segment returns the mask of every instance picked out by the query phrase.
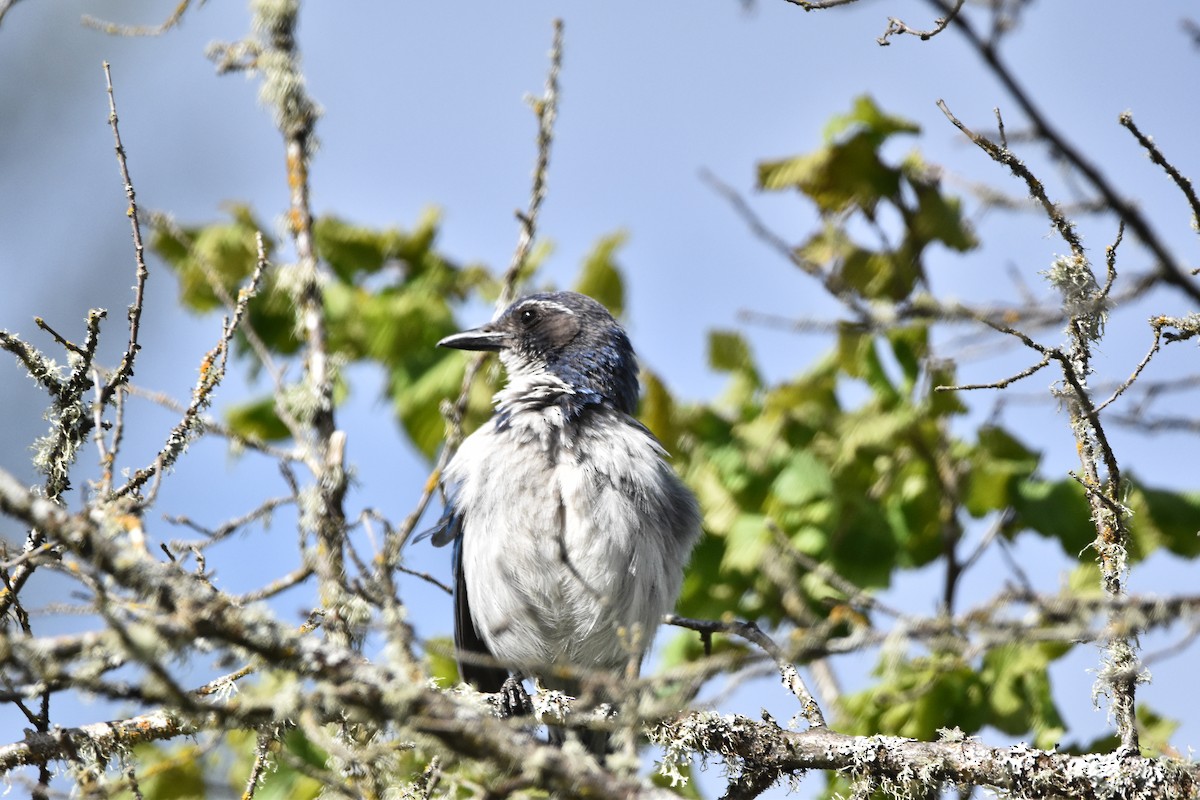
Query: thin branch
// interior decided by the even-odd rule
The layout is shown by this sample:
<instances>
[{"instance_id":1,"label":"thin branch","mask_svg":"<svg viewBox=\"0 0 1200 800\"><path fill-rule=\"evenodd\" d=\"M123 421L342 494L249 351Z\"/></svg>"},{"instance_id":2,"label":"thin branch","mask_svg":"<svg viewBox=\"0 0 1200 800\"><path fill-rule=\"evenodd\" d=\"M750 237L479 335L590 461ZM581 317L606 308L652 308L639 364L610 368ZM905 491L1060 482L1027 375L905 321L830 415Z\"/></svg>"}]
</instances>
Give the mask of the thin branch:
<instances>
[{"instance_id":1,"label":"thin branch","mask_svg":"<svg viewBox=\"0 0 1200 800\"><path fill-rule=\"evenodd\" d=\"M64 390L58 366L33 346L25 342L16 335L4 330L0 330L0 347L16 356L30 376L52 396L56 398L60 397Z\"/></svg>"},{"instance_id":2,"label":"thin branch","mask_svg":"<svg viewBox=\"0 0 1200 800\"><path fill-rule=\"evenodd\" d=\"M1116 264L1116 259L1117 251L1124 238L1125 224L1121 220L1118 225L1118 232L1112 244L1107 246L1105 250L1106 264L1106 282L1100 293L1100 297L1103 299L1110 297L1112 289L1115 283L1117 277Z\"/></svg>"},{"instance_id":3,"label":"thin branch","mask_svg":"<svg viewBox=\"0 0 1200 800\"><path fill-rule=\"evenodd\" d=\"M410 568L402 564L397 564L396 569L401 572L420 579L440 589L445 593L449 595L453 595L453 589L449 586L428 573Z\"/></svg>"},{"instance_id":4,"label":"thin branch","mask_svg":"<svg viewBox=\"0 0 1200 800\"><path fill-rule=\"evenodd\" d=\"M34 321L37 326L44 331L50 334L60 346L67 350L80 356L86 356L85 351L81 348L63 337L40 317L35 317ZM104 312L99 312L100 317L106 316Z\"/></svg>"},{"instance_id":5,"label":"thin branch","mask_svg":"<svg viewBox=\"0 0 1200 800\"><path fill-rule=\"evenodd\" d=\"M116 371L112 374L101 395L101 405L106 404L117 387L126 383L133 374L134 362L140 346L138 339L148 271L146 265L135 192L128 169L125 151L120 137L116 104L109 63L104 61L103 66L109 103L109 123L113 133L116 157L128 204L127 215L130 221L136 268L134 299L128 310L129 338L126 350Z\"/></svg>"},{"instance_id":6,"label":"thin branch","mask_svg":"<svg viewBox=\"0 0 1200 800\"><path fill-rule=\"evenodd\" d=\"M990 748L973 738L957 735L933 743L887 736L853 737L820 727L801 732L787 731L770 722L708 712L698 712L657 725L650 738L666 747L668 760L686 753L683 746L722 759L738 760L771 784L785 776L802 774L806 769L836 770L846 774L874 776L906 786L919 771L922 786L960 784L989 787L1014 796L1091 798L1120 797L1130 800L1180 800L1192 797L1200 780L1200 767L1122 753L1075 755L1037 750L1022 744L1007 748ZM749 759L738 754L754 753Z\"/></svg>"},{"instance_id":7,"label":"thin branch","mask_svg":"<svg viewBox=\"0 0 1200 800\"><path fill-rule=\"evenodd\" d=\"M349 623L344 617L346 601L345 548L346 523L344 505L348 484L344 461L345 433L337 428L334 399L334 370L329 354L322 273L315 247L310 196L310 162L316 147L315 127L320 111L308 93L300 62L297 32L300 4L297 0L275 3L259 3L252 6L262 56L256 62L263 81L261 95L272 107L275 123L284 140L287 184L289 191L288 226L297 255L292 282L297 324L304 341L304 378L309 436L297 443L307 451L306 459L312 471L315 506L311 514L302 515L302 524L311 527L318 548L316 565L322 603L330 612L325 633L343 645L351 642Z\"/></svg>"},{"instance_id":8,"label":"thin branch","mask_svg":"<svg viewBox=\"0 0 1200 800\"><path fill-rule=\"evenodd\" d=\"M537 117L538 126L536 142L537 152L529 201L526 210L516 214L520 225L517 243L502 281L501 289L495 308L497 314L511 304L532 244L536 237L538 218L544 198L559 99L558 77L562 66L564 28L561 18L553 22L553 35L549 69L542 97L530 103ZM385 565L397 565L402 550L439 487L442 473L464 438L462 426L471 392L485 359L485 353L469 359L456 401L442 408L447 427L446 440L434 468L429 475L417 504L393 535L385 540Z\"/></svg>"},{"instance_id":9,"label":"thin branch","mask_svg":"<svg viewBox=\"0 0 1200 800\"><path fill-rule=\"evenodd\" d=\"M215 435L227 440L234 447L254 451L284 462L295 462L302 461L302 455L292 449L286 449L263 441L247 438L239 434L217 419L208 415L203 415L198 422L198 430L204 433ZM121 395L127 395L143 399L175 413L182 414L186 412L187 406L164 392L147 389L132 383L123 388ZM114 421L114 433L119 427Z\"/></svg>"},{"instance_id":10,"label":"thin branch","mask_svg":"<svg viewBox=\"0 0 1200 800\"><path fill-rule=\"evenodd\" d=\"M820 265L804 259L796 248L792 246L781 236L772 230L754 211L743 197L732 187L722 181L710 172L703 170L700 174L700 179L728 202L754 235L774 250L785 259L819 281L829 294L838 299L862 320L871 319L871 315L854 294L839 285L835 275L822 269Z\"/></svg>"},{"instance_id":11,"label":"thin branch","mask_svg":"<svg viewBox=\"0 0 1200 800\"><path fill-rule=\"evenodd\" d=\"M536 234L537 218L546 193L546 181L558 107L559 86L558 80L562 65L563 49L563 23L560 18L553 21L553 36L550 65L542 97L530 101L538 121L537 144L537 158L534 169L530 200L525 212L517 212L520 228L517 245L503 278L501 291L496 304L497 312L507 308L515 298L515 290Z\"/></svg>"},{"instance_id":12,"label":"thin branch","mask_svg":"<svg viewBox=\"0 0 1200 800\"><path fill-rule=\"evenodd\" d=\"M272 731L263 731L258 734L255 749L255 757L242 796L242 800L252 800L260 783L263 779L266 772L271 754L272 747L276 742L276 737Z\"/></svg>"},{"instance_id":13,"label":"thin branch","mask_svg":"<svg viewBox=\"0 0 1200 800\"><path fill-rule=\"evenodd\" d=\"M1024 181L1030 193L1040 204L1054 226L1076 257L1083 257L1084 249L1078 234L1072 222L1066 218L1059 207L1050 201L1040 180L1009 150L994 143L986 137L971 130L950 111L944 100L939 99L936 104L950 122L990 156L993 160L1007 167L1016 176Z\"/></svg>"},{"instance_id":14,"label":"thin branch","mask_svg":"<svg viewBox=\"0 0 1200 800\"><path fill-rule=\"evenodd\" d=\"M167 544L172 550L182 550L194 548L202 549L226 538L252 523L267 519L280 507L299 501L293 494L267 499L254 509L239 517L231 519L212 529L203 527L186 516L165 516L167 523L188 527L206 537L201 541L193 541L173 540Z\"/></svg>"},{"instance_id":15,"label":"thin branch","mask_svg":"<svg viewBox=\"0 0 1200 800\"><path fill-rule=\"evenodd\" d=\"M914 29L898 18L889 17L887 30L877 39L878 44L885 46L890 45L890 37L897 35L902 35L906 34L915 36L925 41L939 34L946 29L949 24L957 18L966 0L956 0L956 4L950 12L944 16L936 19L933 28L926 30Z\"/></svg>"},{"instance_id":16,"label":"thin branch","mask_svg":"<svg viewBox=\"0 0 1200 800\"><path fill-rule=\"evenodd\" d=\"M827 9L851 4L859 0L786 0L784 1L800 7L806 11L810 11Z\"/></svg>"},{"instance_id":17,"label":"thin branch","mask_svg":"<svg viewBox=\"0 0 1200 800\"><path fill-rule=\"evenodd\" d=\"M1184 195L1192 211L1193 225L1200 226L1200 200L1191 181L1180 173L1177 168L1168 161L1151 138L1143 134L1136 125L1130 112L1123 112L1118 119L1120 124L1127 129L1147 152L1152 162L1162 168L1175 183L1179 189Z\"/></svg>"},{"instance_id":18,"label":"thin branch","mask_svg":"<svg viewBox=\"0 0 1200 800\"><path fill-rule=\"evenodd\" d=\"M305 565L265 585L260 588L239 596L238 601L243 604L261 601L275 596L305 581L315 573L313 567Z\"/></svg>"},{"instance_id":19,"label":"thin branch","mask_svg":"<svg viewBox=\"0 0 1200 800\"><path fill-rule=\"evenodd\" d=\"M994 382L986 383L947 385L939 385L934 387L934 391L939 392L990 389L1001 389L1006 388L1016 382L1033 375L1048 365L1052 356L1047 352L1039 362L1011 376Z\"/></svg>"},{"instance_id":20,"label":"thin branch","mask_svg":"<svg viewBox=\"0 0 1200 800\"><path fill-rule=\"evenodd\" d=\"M1200 286L1193 282L1159 237L1136 204L1121 196L1099 169L1085 158L1048 120L1000 57L994 45L980 37L965 16L960 16L955 25L1016 102L1041 139L1047 142L1071 165L1078 170L1158 260L1157 269L1164 280L1182 291L1194 302L1200 302ZM949 14L950 8L943 0L927 0L939 11Z\"/></svg>"},{"instance_id":21,"label":"thin branch","mask_svg":"<svg viewBox=\"0 0 1200 800\"><path fill-rule=\"evenodd\" d=\"M181 0L165 21L156 26L135 26L123 25L99 19L90 15L84 14L81 20L82 24L110 35L130 37L152 37L161 35L179 25L184 14L191 4L191 0Z\"/></svg>"},{"instance_id":22,"label":"thin branch","mask_svg":"<svg viewBox=\"0 0 1200 800\"><path fill-rule=\"evenodd\" d=\"M797 666L786 660L783 650L752 621L734 621L730 622L692 619L669 614L664 617L665 624L686 628L710 636L715 632L736 635L757 645L770 655L775 662L785 687L797 698L801 706L801 713L813 728L824 727L826 723L819 706L801 678Z\"/></svg>"},{"instance_id":23,"label":"thin branch","mask_svg":"<svg viewBox=\"0 0 1200 800\"><path fill-rule=\"evenodd\" d=\"M159 476L173 465L190 441L197 437L202 431L202 411L210 404L213 394L224 376L229 345L244 317L249 302L258 292L266 264L260 261L251 276L248 285L240 291L237 306L231 319L225 321L221 336L216 345L207 353L200 366L200 375L182 419L175 425L153 463L136 471L125 484L112 492L111 497L115 499L133 494L139 491L151 477Z\"/></svg>"},{"instance_id":24,"label":"thin branch","mask_svg":"<svg viewBox=\"0 0 1200 800\"><path fill-rule=\"evenodd\" d=\"M1153 332L1152 343L1147 353L1137 365L1131 375L1114 390L1111 396L1096 407L1097 414L1102 411L1119 397L1135 383L1138 379L1150 361L1159 351L1163 334L1164 318L1158 317L1150 321Z\"/></svg>"},{"instance_id":25,"label":"thin branch","mask_svg":"<svg viewBox=\"0 0 1200 800\"><path fill-rule=\"evenodd\" d=\"M275 401L274 410L294 441L303 442L304 432L301 423L281 399L286 397L285 370L279 366L268 347L248 320L240 327L240 332L271 379ZM236 300L230 295L216 269L202 249L195 247L191 236L168 215L159 213L152 213L151 218L153 226L169 231L172 236L186 243L192 256L196 261L215 296L232 312L236 306ZM256 258L258 263L266 265L267 261L265 242L262 232L257 232L256 237ZM234 433L221 434L235 439ZM309 464L315 471L316 464Z\"/></svg>"}]
</instances>

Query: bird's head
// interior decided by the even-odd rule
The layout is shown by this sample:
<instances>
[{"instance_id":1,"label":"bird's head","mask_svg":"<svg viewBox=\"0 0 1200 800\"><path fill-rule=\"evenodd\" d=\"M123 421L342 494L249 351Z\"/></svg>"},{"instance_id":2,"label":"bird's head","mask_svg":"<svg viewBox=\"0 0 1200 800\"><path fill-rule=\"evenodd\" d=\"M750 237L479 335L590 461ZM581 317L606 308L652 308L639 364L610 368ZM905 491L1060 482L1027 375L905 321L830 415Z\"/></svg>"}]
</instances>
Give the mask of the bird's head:
<instances>
[{"instance_id":1,"label":"bird's head","mask_svg":"<svg viewBox=\"0 0 1200 800\"><path fill-rule=\"evenodd\" d=\"M590 297L574 292L555 292L529 295L514 302L498 317L485 325L448 336L438 342L439 346L466 350L498 352L511 380L552 375L571 389L570 404L580 406L606 403L625 413L634 414L638 392L637 365L632 347L624 331L604 306Z\"/></svg>"}]
</instances>

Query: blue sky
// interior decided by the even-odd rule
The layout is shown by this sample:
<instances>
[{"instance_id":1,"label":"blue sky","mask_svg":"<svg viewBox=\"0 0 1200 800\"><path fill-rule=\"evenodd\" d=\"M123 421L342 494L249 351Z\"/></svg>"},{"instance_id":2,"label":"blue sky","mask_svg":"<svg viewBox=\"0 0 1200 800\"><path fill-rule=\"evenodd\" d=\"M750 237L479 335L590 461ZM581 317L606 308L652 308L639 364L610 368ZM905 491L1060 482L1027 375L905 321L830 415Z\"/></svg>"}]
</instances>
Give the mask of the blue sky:
<instances>
[{"instance_id":1,"label":"blue sky","mask_svg":"<svg viewBox=\"0 0 1200 800\"><path fill-rule=\"evenodd\" d=\"M1011 131L1023 126L1014 105L953 30L927 43L908 38L877 46L888 15L928 25L925 4L884 0L809 15L781 0L694 2L314 3L305 9L300 35L310 92L325 110L312 175L314 209L365 224L411 226L430 205L443 213L442 247L455 258L503 268L517 239L513 210L526 204L535 124L521 97L542 90L554 15L566 20L560 115L540 233L554 244L545 276L566 285L597 238L623 229L629 331L642 359L684 397L711 398L722 384L704 363L706 330L742 327L772 378L799 372L829 346L824 339L742 324L738 311L830 318L838 312L815 285L759 242L698 175L706 169L749 196L758 212L791 242L803 239L816 223L812 209L792 197L753 194L755 162L813 149L828 119L867 92L887 111L916 120L924 132L894 145L897 159L913 147L946 169L948 188L984 181L1020 197L1024 190L954 131L934 105L942 98L966 124L987 130L999 105ZM0 325L52 350L31 321L38 314L68 336L78 335L88 307L108 307L104 359L117 361L134 272L125 203L112 152L101 60L111 61L125 145L142 209L171 212L183 224L215 219L225 202L247 202L275 229L287 202L280 139L256 99L258 82L238 76L217 77L202 53L210 41L242 38L250 25L245 3L211 2L189 11L181 27L157 39L115 39L79 25L83 12L140 24L165 19L174 2L25 2L12 8L0 30ZM1001 51L1057 126L1139 204L1185 264L1195 262L1196 243L1185 202L1115 120L1127 109L1187 175L1200 175L1193 143L1200 116L1192 91L1200 55L1178 25L1187 3L1128 4L1105 0L1035 3ZM395 431L377 372L355 368L355 393L339 417L357 473L350 503L402 518L418 496L427 471ZM933 288L962 299L1014 298L1009 267L1046 298L1039 275L1065 247L1040 216L991 212L974 218L984 247L967 258L937 252L931 263ZM197 444L164 487L158 509L212 524L245 511L282 485L266 462L233 457L216 441ZM178 311L171 274L153 261L137 382L184 398L220 323ZM234 591L284 573L297 561L290 522L283 515L268 532L251 534L214 553L210 564ZM0 435L0 465L35 480L27 464L28 444L44 431L39 393L9 359L0 360L0 400L8 421ZM1098 362L1099 380L1124 378L1149 345L1148 315L1192 312L1179 296L1159 294L1115 316ZM1195 439L1143 438L1112 431L1124 467L1155 486L1197 488L1196 470L1180 470ZM1046 404L1011 408L1004 420L1046 454L1045 472L1055 478L1074 466L1074 449L1064 417ZM1088 693L1098 653L1083 646L1057 670L1063 709L1080 739L1104 729L1104 714L1091 710ZM1200 707L1178 662L1162 664L1142 699L1188 721L1175 739L1180 750L1200 742ZM127 446L127 466L138 467L153 455L175 416L142 404ZM1132 590L1165 592L1191 587L1190 566L1159 557L1133 574ZM1051 545L1025 536L1020 545L1042 589L1054 590L1068 561ZM423 586L407 587L421 633L449 632L449 602ZM1032 362L1010 348L960 365L964 380L993 380ZM741 691L727 707L754 716L764 703L782 720L794 713L773 686ZM1041 152L1025 144L1020 152L1061 200L1077 199L1074 186ZM928 572L900 582L892 602L917 612L933 610ZM1097 261L1116 230L1111 218L1082 220L1084 240ZM1186 345L1169 348L1151 370L1157 379L1194 371ZM1003 579L998 561L965 586L965 603L992 595ZM235 367L217 407L257 391ZM414 551L413 565L446 575L445 552ZM1146 253L1127 242L1120 266L1131 272L1147 268ZM20 720L0 709L0 741L20 738ZM63 723L93 721L96 708L63 706ZM994 397L975 395L973 421L989 414ZM285 612L300 615L311 598L293 595ZM1045 392L1049 375L1030 380L1022 392ZM152 533L168 539L183 534L160 524ZM475 324L487 310L475 306L462 321ZM863 674L870 661L849 664L849 674ZM23 534L9 525L0 534L15 541Z\"/></svg>"}]
</instances>

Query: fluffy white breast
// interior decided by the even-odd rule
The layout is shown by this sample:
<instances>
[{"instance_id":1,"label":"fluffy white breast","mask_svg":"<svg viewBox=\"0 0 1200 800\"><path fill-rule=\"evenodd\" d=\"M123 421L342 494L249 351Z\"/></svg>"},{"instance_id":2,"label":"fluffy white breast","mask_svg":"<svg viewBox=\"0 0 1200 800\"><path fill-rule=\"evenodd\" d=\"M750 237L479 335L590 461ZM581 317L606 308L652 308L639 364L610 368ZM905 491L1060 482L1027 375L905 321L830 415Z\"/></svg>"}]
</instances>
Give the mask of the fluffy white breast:
<instances>
[{"instance_id":1,"label":"fluffy white breast","mask_svg":"<svg viewBox=\"0 0 1200 800\"><path fill-rule=\"evenodd\" d=\"M662 615L671 609L679 590L684 564L700 529L694 500L663 459L662 449L650 434L623 414L602 409L592 413L586 422L565 432L553 409L532 409L509 415L501 425L493 420L467 439L447 470L447 480L455 486L455 506L471 510L463 519L463 564L474 623L496 658L518 664L566 663L620 669L631 655L618 630L641 631L641 650L646 648Z\"/></svg>"}]
</instances>

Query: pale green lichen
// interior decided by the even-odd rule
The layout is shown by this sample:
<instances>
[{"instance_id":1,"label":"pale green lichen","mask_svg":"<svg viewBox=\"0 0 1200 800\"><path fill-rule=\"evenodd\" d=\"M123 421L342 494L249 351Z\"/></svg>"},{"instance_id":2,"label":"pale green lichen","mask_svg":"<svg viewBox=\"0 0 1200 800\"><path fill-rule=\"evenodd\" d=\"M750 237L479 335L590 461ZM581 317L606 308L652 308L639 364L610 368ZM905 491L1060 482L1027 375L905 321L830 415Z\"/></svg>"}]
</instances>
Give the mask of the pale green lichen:
<instances>
[{"instance_id":1,"label":"pale green lichen","mask_svg":"<svg viewBox=\"0 0 1200 800\"><path fill-rule=\"evenodd\" d=\"M1043 272L1052 286L1061 293L1064 312L1070 317L1072 329L1077 326L1080 334L1089 342L1096 342L1102 338L1109 308L1109 302L1103 294L1088 260L1081 255L1058 256L1049 269Z\"/></svg>"}]
</instances>

